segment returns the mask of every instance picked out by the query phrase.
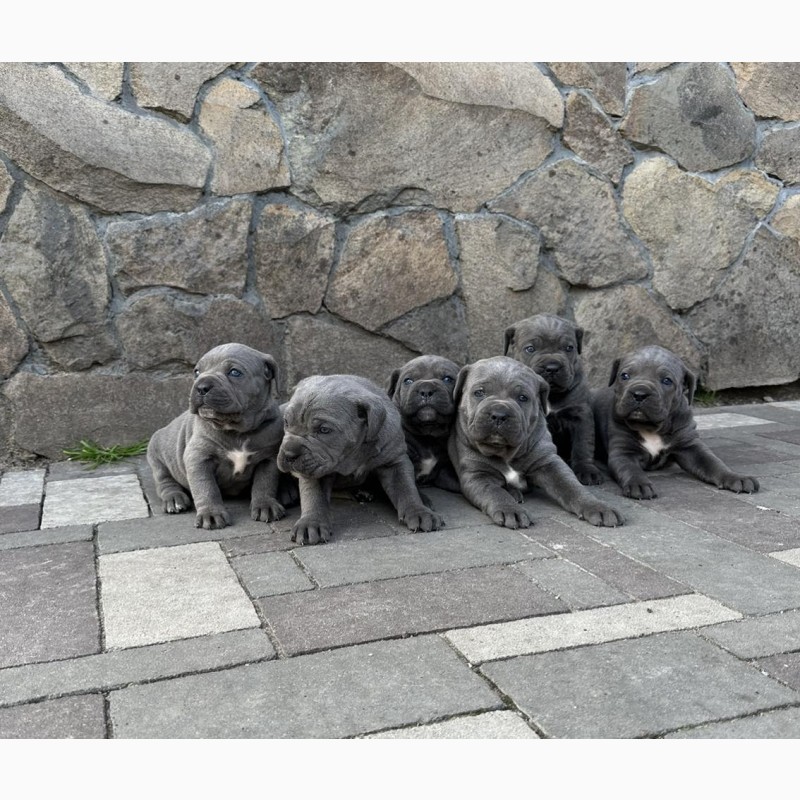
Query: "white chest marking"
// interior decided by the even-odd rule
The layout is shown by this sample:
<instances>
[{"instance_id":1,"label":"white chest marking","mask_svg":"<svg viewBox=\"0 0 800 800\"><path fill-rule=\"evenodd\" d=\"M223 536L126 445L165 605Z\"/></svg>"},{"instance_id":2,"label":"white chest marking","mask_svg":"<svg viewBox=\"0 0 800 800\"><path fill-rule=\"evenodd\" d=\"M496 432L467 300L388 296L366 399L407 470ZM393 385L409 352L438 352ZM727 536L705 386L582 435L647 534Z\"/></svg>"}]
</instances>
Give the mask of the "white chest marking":
<instances>
[{"instance_id":1,"label":"white chest marking","mask_svg":"<svg viewBox=\"0 0 800 800\"><path fill-rule=\"evenodd\" d=\"M246 448L241 450L235 450L227 451L226 454L227 458L232 462L234 475L242 474L245 470L250 459L255 454L251 451L248 451Z\"/></svg>"},{"instance_id":2,"label":"white chest marking","mask_svg":"<svg viewBox=\"0 0 800 800\"><path fill-rule=\"evenodd\" d=\"M661 436L655 433L645 432L640 432L640 437L642 445L649 454L654 457L658 456L661 451L665 449L666 446Z\"/></svg>"},{"instance_id":3,"label":"white chest marking","mask_svg":"<svg viewBox=\"0 0 800 800\"><path fill-rule=\"evenodd\" d=\"M437 463L437 458L430 456L422 459L419 463L418 468L417 477L427 477L433 470Z\"/></svg>"},{"instance_id":4,"label":"white chest marking","mask_svg":"<svg viewBox=\"0 0 800 800\"><path fill-rule=\"evenodd\" d=\"M520 490L523 490L527 488L527 483L521 474L510 466L506 465L504 476L508 485Z\"/></svg>"}]
</instances>

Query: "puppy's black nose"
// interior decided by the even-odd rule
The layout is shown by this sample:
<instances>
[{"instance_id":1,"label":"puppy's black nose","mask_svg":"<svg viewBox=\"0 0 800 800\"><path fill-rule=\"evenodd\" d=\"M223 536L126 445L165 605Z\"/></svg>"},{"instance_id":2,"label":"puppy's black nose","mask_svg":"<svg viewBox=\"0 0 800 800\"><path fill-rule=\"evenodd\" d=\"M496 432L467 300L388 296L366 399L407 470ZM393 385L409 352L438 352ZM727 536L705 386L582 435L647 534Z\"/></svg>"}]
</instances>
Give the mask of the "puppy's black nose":
<instances>
[{"instance_id":1,"label":"puppy's black nose","mask_svg":"<svg viewBox=\"0 0 800 800\"><path fill-rule=\"evenodd\" d=\"M508 419L509 415L507 412L501 411L493 411L490 416L491 420L497 424L503 423Z\"/></svg>"},{"instance_id":2,"label":"puppy's black nose","mask_svg":"<svg viewBox=\"0 0 800 800\"><path fill-rule=\"evenodd\" d=\"M650 396L651 392L641 389L637 389L632 392L633 397L635 401L639 403L643 402L646 398Z\"/></svg>"},{"instance_id":3,"label":"puppy's black nose","mask_svg":"<svg viewBox=\"0 0 800 800\"><path fill-rule=\"evenodd\" d=\"M434 390L430 389L421 389L417 392L419 396L424 399L429 399L434 395Z\"/></svg>"},{"instance_id":4,"label":"puppy's black nose","mask_svg":"<svg viewBox=\"0 0 800 800\"><path fill-rule=\"evenodd\" d=\"M549 362L544 365L544 370L545 374L550 375L554 375L560 371L561 365L557 362Z\"/></svg>"},{"instance_id":5,"label":"puppy's black nose","mask_svg":"<svg viewBox=\"0 0 800 800\"><path fill-rule=\"evenodd\" d=\"M291 464L295 462L298 459L299 455L298 453L292 453L284 451L282 454L283 459L286 463Z\"/></svg>"},{"instance_id":6,"label":"puppy's black nose","mask_svg":"<svg viewBox=\"0 0 800 800\"><path fill-rule=\"evenodd\" d=\"M199 395L204 396L210 391L213 385L211 382L203 382L199 383L195 386L195 390Z\"/></svg>"}]
</instances>

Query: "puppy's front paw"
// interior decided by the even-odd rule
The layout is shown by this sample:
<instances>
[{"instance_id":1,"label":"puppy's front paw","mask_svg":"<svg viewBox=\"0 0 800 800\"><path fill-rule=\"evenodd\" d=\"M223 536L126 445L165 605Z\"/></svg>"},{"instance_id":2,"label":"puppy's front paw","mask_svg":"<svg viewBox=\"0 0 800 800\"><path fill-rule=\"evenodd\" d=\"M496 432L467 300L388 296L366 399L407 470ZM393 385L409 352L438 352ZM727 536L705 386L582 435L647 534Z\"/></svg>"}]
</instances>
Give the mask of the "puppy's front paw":
<instances>
[{"instance_id":1,"label":"puppy's front paw","mask_svg":"<svg viewBox=\"0 0 800 800\"><path fill-rule=\"evenodd\" d=\"M222 507L212 507L208 508L198 508L194 527L206 529L220 529L230 525L230 516L226 510Z\"/></svg>"},{"instance_id":2,"label":"puppy's front paw","mask_svg":"<svg viewBox=\"0 0 800 800\"><path fill-rule=\"evenodd\" d=\"M308 516L304 516L299 519L292 528L291 541L296 542L301 545L306 544L312 545L319 543L324 543L330 540L332 532L329 521L327 519Z\"/></svg>"},{"instance_id":3,"label":"puppy's front paw","mask_svg":"<svg viewBox=\"0 0 800 800\"><path fill-rule=\"evenodd\" d=\"M264 498L266 499L251 503L250 512L252 519L256 521L272 522L281 519L286 515L286 511L283 505L273 498Z\"/></svg>"},{"instance_id":4,"label":"puppy's front paw","mask_svg":"<svg viewBox=\"0 0 800 800\"><path fill-rule=\"evenodd\" d=\"M499 507L490 511L489 514L494 523L500 526L512 529L527 528L533 524L525 510L511 506Z\"/></svg>"},{"instance_id":5,"label":"puppy's front paw","mask_svg":"<svg viewBox=\"0 0 800 800\"><path fill-rule=\"evenodd\" d=\"M593 525L600 527L617 527L622 525L624 521L622 515L617 511L609 506L601 503L585 505L580 511L578 516Z\"/></svg>"},{"instance_id":6,"label":"puppy's front paw","mask_svg":"<svg viewBox=\"0 0 800 800\"><path fill-rule=\"evenodd\" d=\"M586 485L600 485L603 481L603 477L601 473L594 465L586 464L577 464L574 469L575 474L581 484Z\"/></svg>"},{"instance_id":7,"label":"puppy's front paw","mask_svg":"<svg viewBox=\"0 0 800 800\"><path fill-rule=\"evenodd\" d=\"M730 474L724 478L720 487L721 488L737 493L754 493L759 491L760 485L756 478Z\"/></svg>"},{"instance_id":8,"label":"puppy's front paw","mask_svg":"<svg viewBox=\"0 0 800 800\"><path fill-rule=\"evenodd\" d=\"M162 504L164 512L170 514L186 512L191 506L191 500L185 492L176 491L164 496L162 500Z\"/></svg>"},{"instance_id":9,"label":"puppy's front paw","mask_svg":"<svg viewBox=\"0 0 800 800\"><path fill-rule=\"evenodd\" d=\"M658 496L652 484L646 481L639 483L633 483L622 487L623 496L642 500L653 499Z\"/></svg>"},{"instance_id":10,"label":"puppy's front paw","mask_svg":"<svg viewBox=\"0 0 800 800\"><path fill-rule=\"evenodd\" d=\"M425 507L417 508L413 509L405 514L401 519L411 531L422 531L426 532L441 529L444 525L444 519L438 514Z\"/></svg>"}]
</instances>

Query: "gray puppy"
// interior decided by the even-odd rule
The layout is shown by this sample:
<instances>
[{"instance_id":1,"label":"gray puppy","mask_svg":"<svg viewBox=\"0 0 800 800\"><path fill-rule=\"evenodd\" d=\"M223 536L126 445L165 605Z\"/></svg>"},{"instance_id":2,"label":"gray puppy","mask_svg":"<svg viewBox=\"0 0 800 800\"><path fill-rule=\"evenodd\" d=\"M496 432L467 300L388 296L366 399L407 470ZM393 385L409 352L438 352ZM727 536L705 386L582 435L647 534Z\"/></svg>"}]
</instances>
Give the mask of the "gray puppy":
<instances>
[{"instance_id":1,"label":"gray puppy","mask_svg":"<svg viewBox=\"0 0 800 800\"><path fill-rule=\"evenodd\" d=\"M549 388L547 383L529 367L512 358L499 356L478 361L460 370L455 391L458 408L457 422L449 443L450 456L460 479L462 492L473 505L487 513L496 524L510 528L528 528L532 523L528 513L518 505L530 484L536 485L568 511L596 526L617 526L622 524L622 517L618 512L598 499L578 481L574 473L558 455L547 427L545 410Z\"/></svg>"},{"instance_id":2,"label":"gray puppy","mask_svg":"<svg viewBox=\"0 0 800 800\"><path fill-rule=\"evenodd\" d=\"M408 455L399 412L383 390L367 379L353 375L310 376L299 382L285 409L285 433L278 456L279 468L296 476L299 481L301 516L293 527L291 539L300 543L327 542L331 537L330 496L335 485L359 486L369 474L374 473L398 513L398 518L412 530L431 531L442 527L443 519L424 505L414 480L414 471Z\"/></svg>"},{"instance_id":3,"label":"gray puppy","mask_svg":"<svg viewBox=\"0 0 800 800\"><path fill-rule=\"evenodd\" d=\"M208 529L221 528L230 524L230 517L223 504L222 492L235 496L249 487L251 491L251 517L255 520L271 521L284 517L285 509L277 499L279 476L276 458L283 434L282 414L277 399L277 365L272 356L238 343L228 343L214 348L200 359L194 371L195 378L190 394L190 408L157 432L150 439L147 455L156 483L156 488L166 513L179 513L189 509L193 498L196 509L196 526Z\"/></svg>"},{"instance_id":4,"label":"gray puppy","mask_svg":"<svg viewBox=\"0 0 800 800\"><path fill-rule=\"evenodd\" d=\"M661 468L673 460L684 470L703 481L734 492L757 492L760 486L756 479L735 474L700 440L690 407L696 387L696 377L674 353L659 346L647 346L614 361L608 387L595 393L594 404L599 458L607 458L610 474L621 487L623 495L636 499L650 499L657 496L654 488L644 471Z\"/></svg>"},{"instance_id":5,"label":"gray puppy","mask_svg":"<svg viewBox=\"0 0 800 800\"><path fill-rule=\"evenodd\" d=\"M550 314L540 314L517 322L506 329L504 354L516 359L530 367L549 384L547 423L559 455L570 465L582 484L595 485L602 483L602 476L594 462L594 423L589 386L584 374L580 356L584 331L566 319Z\"/></svg>"},{"instance_id":6,"label":"gray puppy","mask_svg":"<svg viewBox=\"0 0 800 800\"><path fill-rule=\"evenodd\" d=\"M409 456L413 465L417 484L423 486L434 486L455 492L460 491L460 486L447 452L447 445L450 433L455 421L456 410L453 395L459 368L453 361L437 355L423 355L409 361L402 368L393 370L388 381L387 391L400 413Z\"/></svg>"}]
</instances>

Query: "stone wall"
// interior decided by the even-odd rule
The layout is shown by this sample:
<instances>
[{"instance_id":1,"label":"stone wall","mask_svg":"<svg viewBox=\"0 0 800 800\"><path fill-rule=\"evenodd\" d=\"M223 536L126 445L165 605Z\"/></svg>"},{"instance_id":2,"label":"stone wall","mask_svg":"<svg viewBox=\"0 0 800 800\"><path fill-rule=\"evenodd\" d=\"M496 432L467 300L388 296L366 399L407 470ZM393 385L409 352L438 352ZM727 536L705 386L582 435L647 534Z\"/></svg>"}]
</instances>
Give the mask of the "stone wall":
<instances>
[{"instance_id":1,"label":"stone wall","mask_svg":"<svg viewBox=\"0 0 800 800\"><path fill-rule=\"evenodd\" d=\"M4 63L0 68L0 447L1 458L54 457L83 437L109 445L144 438L185 407L193 362L214 344L235 340L272 353L282 364L285 393L305 374L354 371L383 383L390 370L420 352L436 352L462 363L501 352L507 324L543 310L568 316L586 328L585 359L594 384L603 384L613 357L633 346L658 341L690 361L709 390L794 382L800 367L800 63L298 63Z\"/></svg>"}]
</instances>

